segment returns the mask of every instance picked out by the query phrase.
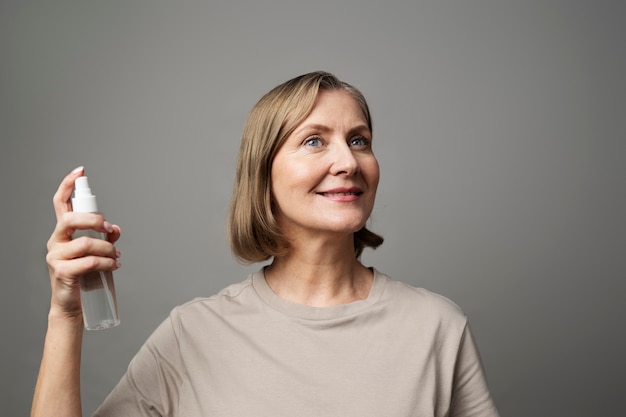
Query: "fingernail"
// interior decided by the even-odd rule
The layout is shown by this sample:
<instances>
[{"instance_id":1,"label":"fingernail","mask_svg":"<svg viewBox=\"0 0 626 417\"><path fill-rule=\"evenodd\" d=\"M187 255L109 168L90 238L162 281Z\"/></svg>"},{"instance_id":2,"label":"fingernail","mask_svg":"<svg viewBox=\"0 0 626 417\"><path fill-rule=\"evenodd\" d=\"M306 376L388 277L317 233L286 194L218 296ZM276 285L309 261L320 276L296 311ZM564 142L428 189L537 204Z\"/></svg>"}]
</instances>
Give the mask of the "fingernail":
<instances>
[{"instance_id":1,"label":"fingernail","mask_svg":"<svg viewBox=\"0 0 626 417\"><path fill-rule=\"evenodd\" d=\"M80 166L78 167L73 170L72 170L70 174L75 174L84 170L84 166Z\"/></svg>"},{"instance_id":2,"label":"fingernail","mask_svg":"<svg viewBox=\"0 0 626 417\"><path fill-rule=\"evenodd\" d=\"M121 257L121 253L120 251L116 249L116 258L117 258Z\"/></svg>"},{"instance_id":3,"label":"fingernail","mask_svg":"<svg viewBox=\"0 0 626 417\"><path fill-rule=\"evenodd\" d=\"M116 260L115 267L116 265L116 269L120 268L121 267L121 263L117 261Z\"/></svg>"},{"instance_id":4,"label":"fingernail","mask_svg":"<svg viewBox=\"0 0 626 417\"><path fill-rule=\"evenodd\" d=\"M113 227L108 221L104 221L103 226L103 227L108 233L112 233L113 231Z\"/></svg>"}]
</instances>

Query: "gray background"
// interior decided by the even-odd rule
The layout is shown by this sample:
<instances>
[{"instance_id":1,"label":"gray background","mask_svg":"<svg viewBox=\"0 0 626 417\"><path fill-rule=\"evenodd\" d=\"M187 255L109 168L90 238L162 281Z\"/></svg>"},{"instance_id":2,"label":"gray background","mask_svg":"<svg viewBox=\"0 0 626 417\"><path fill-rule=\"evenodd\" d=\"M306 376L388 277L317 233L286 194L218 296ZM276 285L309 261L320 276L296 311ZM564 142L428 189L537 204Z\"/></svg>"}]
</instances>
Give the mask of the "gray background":
<instances>
[{"instance_id":1,"label":"gray background","mask_svg":"<svg viewBox=\"0 0 626 417\"><path fill-rule=\"evenodd\" d=\"M117 382L134 353L171 308L195 296L210 295L260 266L243 267L234 261L225 242L225 221L240 133L248 110L264 92L282 81L310 70L327 69L357 86L368 96L374 116L375 149L383 172L371 226L387 239L379 250L365 252L363 260L398 279L447 295L465 309L473 324L495 398L503 416L581 416L616 415L623 406L626 340L624 331L626 174L625 117L625 8L620 1L292 1L3 1L0 6L0 123L2 311L0 416L27 415L44 338L49 295L44 245L55 223L50 199L63 175L83 163L103 212L122 227L122 268L116 275L122 325L112 330L85 334L83 368L84 413L89 414Z\"/></svg>"}]
</instances>

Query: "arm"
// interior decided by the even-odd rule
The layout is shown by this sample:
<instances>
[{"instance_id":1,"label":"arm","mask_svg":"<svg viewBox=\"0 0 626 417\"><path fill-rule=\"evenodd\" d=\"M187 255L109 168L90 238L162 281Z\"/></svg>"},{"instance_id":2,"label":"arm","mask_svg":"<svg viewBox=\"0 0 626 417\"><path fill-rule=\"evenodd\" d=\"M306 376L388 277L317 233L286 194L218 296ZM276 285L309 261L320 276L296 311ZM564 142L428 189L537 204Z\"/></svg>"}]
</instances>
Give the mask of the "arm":
<instances>
[{"instance_id":1,"label":"arm","mask_svg":"<svg viewBox=\"0 0 626 417\"><path fill-rule=\"evenodd\" d=\"M101 215L90 213L72 213L70 200L75 180L83 174L82 167L76 169L64 178L53 199L57 222L55 229L47 243L48 253L46 259L48 264L52 294L43 354L32 405L31 417L58 415L69 417L81 417L80 380L80 368L83 325L78 278L88 271L117 269L120 265L117 259L119 255L113 244L120 237L120 228L107 223ZM107 233L108 241L84 237L72 241L73 232L80 229L92 229Z\"/></svg>"},{"instance_id":2,"label":"arm","mask_svg":"<svg viewBox=\"0 0 626 417\"><path fill-rule=\"evenodd\" d=\"M31 412L32 417L48 415L63 415L69 417L82 417L80 394L80 361L83 326L82 317L78 316L73 319L55 316L51 313L48 319L48 329L46 335L43 355L33 401Z\"/></svg>"}]
</instances>

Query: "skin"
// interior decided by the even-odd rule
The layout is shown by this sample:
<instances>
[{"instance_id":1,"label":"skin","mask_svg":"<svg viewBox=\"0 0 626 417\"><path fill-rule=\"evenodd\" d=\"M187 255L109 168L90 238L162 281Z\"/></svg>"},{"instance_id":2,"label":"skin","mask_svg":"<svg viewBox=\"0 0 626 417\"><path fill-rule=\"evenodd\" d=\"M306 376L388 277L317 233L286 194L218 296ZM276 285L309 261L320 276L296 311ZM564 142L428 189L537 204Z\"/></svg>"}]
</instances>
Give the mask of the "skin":
<instances>
[{"instance_id":1,"label":"skin","mask_svg":"<svg viewBox=\"0 0 626 417\"><path fill-rule=\"evenodd\" d=\"M379 178L379 167L371 147L372 134L357 103L350 94L343 91L321 91L312 112L292 133L278 151L272 165L272 191L281 230L292 244L287 256L277 257L265 271L268 284L279 296L294 302L320 307L347 303L366 298L373 278L372 273L354 257L353 234L364 226L372 211Z\"/></svg>"},{"instance_id":2,"label":"skin","mask_svg":"<svg viewBox=\"0 0 626 417\"><path fill-rule=\"evenodd\" d=\"M46 259L48 264L52 293L43 355L31 410L31 417L39 416L62 415L68 417L78 417L82 415L80 393L80 367L83 326L78 278L89 271L112 271L120 267L119 261L120 253L113 244L120 238L120 228L107 222L101 215L92 213L72 213L70 201L75 180L84 174L84 169L79 166L64 178L54 196L53 201L57 222L56 226L47 244L48 252ZM107 234L107 241L86 237L72 240L73 232L82 229L93 229Z\"/></svg>"}]
</instances>

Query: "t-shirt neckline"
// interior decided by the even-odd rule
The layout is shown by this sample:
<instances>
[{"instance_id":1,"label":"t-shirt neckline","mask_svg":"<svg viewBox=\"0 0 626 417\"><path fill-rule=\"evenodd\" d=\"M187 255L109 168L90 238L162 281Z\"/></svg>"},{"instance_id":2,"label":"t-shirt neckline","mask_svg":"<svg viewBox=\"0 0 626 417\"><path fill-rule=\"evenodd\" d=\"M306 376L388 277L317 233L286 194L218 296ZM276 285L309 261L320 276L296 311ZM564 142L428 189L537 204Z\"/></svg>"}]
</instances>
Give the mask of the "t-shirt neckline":
<instances>
[{"instance_id":1,"label":"t-shirt neckline","mask_svg":"<svg viewBox=\"0 0 626 417\"><path fill-rule=\"evenodd\" d=\"M264 267L251 275L253 287L261 299L270 306L288 316L295 318L307 320L330 320L342 318L353 315L367 309L376 303L380 298L384 290L388 278L374 268L370 268L373 273L373 281L367 298L349 303L327 307L315 307L297 303L282 298L276 294L266 282L264 272Z\"/></svg>"}]
</instances>

